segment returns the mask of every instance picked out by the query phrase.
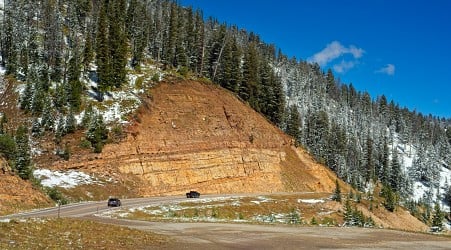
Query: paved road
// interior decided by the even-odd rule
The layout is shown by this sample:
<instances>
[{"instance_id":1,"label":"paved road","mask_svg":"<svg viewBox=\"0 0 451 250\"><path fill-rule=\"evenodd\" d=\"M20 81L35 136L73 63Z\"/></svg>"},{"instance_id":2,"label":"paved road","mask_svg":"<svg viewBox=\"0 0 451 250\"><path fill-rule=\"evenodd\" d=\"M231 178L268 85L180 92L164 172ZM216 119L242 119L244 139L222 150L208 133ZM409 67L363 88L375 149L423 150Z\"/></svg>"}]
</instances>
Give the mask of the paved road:
<instances>
[{"instance_id":1,"label":"paved road","mask_svg":"<svg viewBox=\"0 0 451 250\"><path fill-rule=\"evenodd\" d=\"M6 216L0 217L0 219L15 218L49 217L76 217L74 218L84 217L107 211L115 208L111 208L107 206L107 201L88 202L78 203L73 204L65 205L58 207L49 208L30 211ZM168 196L166 197L138 198L128 199L121 199L123 205L122 208L136 207L143 206L152 205L157 205L165 203L175 202L185 200L187 199L183 197L174 197Z\"/></svg>"},{"instance_id":2,"label":"paved road","mask_svg":"<svg viewBox=\"0 0 451 250\"><path fill-rule=\"evenodd\" d=\"M120 225L170 236L172 240L165 245L160 245L159 248L171 249L175 248L180 249L410 249L432 249L451 249L451 238L419 233L411 233L391 230L379 229L345 228L307 227L276 225L262 225L214 223L181 223L151 222L108 218L93 216L97 213L111 209L106 206L106 201L90 202L63 206L59 208L53 208L40 210L3 217L3 218L22 217L58 217L58 209L60 217L77 217L105 223ZM184 197L154 197L150 198L126 199L122 200L124 207L131 207L149 205L155 205L186 200ZM219 197L216 195L211 195L207 197Z\"/></svg>"}]
</instances>

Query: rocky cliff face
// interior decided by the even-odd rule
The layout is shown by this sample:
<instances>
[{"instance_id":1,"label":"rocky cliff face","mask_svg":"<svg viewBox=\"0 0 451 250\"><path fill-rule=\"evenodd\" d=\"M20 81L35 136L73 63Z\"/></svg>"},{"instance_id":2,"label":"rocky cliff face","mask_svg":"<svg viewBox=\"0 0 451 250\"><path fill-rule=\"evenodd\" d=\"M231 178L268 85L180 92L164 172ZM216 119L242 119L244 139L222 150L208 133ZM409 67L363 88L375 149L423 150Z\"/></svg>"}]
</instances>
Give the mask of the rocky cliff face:
<instances>
[{"instance_id":1,"label":"rocky cliff face","mask_svg":"<svg viewBox=\"0 0 451 250\"><path fill-rule=\"evenodd\" d=\"M126 138L120 143L107 145L101 154L74 155L69 162L55 162L53 167L60 169L75 168L90 172L101 173L108 173L121 179L121 183L126 183L128 178L132 178L136 183L136 195L180 194L194 188L202 193L245 193L291 191L333 191L335 176L324 167L315 163L303 150L293 147L291 139L253 110L230 93L214 85L190 81L187 82L163 83L151 89L138 113L134 123L126 128Z\"/></svg>"}]
</instances>

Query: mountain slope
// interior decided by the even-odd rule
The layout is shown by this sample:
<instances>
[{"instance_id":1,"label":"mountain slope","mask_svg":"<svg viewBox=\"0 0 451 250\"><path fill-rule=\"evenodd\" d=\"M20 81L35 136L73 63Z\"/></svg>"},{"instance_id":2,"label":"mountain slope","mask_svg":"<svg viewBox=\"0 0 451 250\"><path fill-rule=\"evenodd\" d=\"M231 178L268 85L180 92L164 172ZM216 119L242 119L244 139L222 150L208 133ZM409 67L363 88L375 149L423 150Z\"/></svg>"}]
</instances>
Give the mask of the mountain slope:
<instances>
[{"instance_id":1,"label":"mountain slope","mask_svg":"<svg viewBox=\"0 0 451 250\"><path fill-rule=\"evenodd\" d=\"M36 168L51 168L68 173L72 170L78 170L89 174L100 181L68 188L58 187L70 200L102 199L110 195L124 197L162 195L182 195L191 188L203 193L248 193L291 192L289 191L331 193L335 187L336 175L323 165L319 164L304 150L293 145L292 138L287 136L231 93L215 85L193 81L163 82L149 90L142 100L143 104L134 117L134 121L125 128L123 139L116 143L107 144L99 155L77 147L84 134L76 133L65 141L72 144L73 150L69 161L57 160L51 150L47 150L42 143L41 154L36 156ZM27 191L17 188L18 192L0 193L4 201L0 207L1 213L12 212L10 204L20 204L22 208L29 208L44 204L49 205L48 201L38 190L32 189L30 184L21 180L17 177L8 175L8 178L0 178L0 186L17 187L27 187ZM385 227L421 231L426 231L427 227L400 207L394 214L387 211L382 206L378 206L372 211L368 210L370 204L366 201L356 206L367 216L371 216L378 225ZM333 211L340 215L344 209L343 204L331 202ZM339 180L343 193L349 192L349 186Z\"/></svg>"},{"instance_id":2,"label":"mountain slope","mask_svg":"<svg viewBox=\"0 0 451 250\"><path fill-rule=\"evenodd\" d=\"M116 176L123 184L133 179L136 195L179 194L191 189L196 189L203 193L305 191L320 191L331 192L334 188L335 175L325 167L316 163L302 150L293 146L291 138L267 121L259 114L239 100L233 95L214 85L191 81L171 83L162 83L150 90L147 100L138 112L135 122L126 129L127 137L119 143L106 145L101 154L91 154L73 155L68 162L60 161L52 163L55 169L76 169L96 173L110 173L110 177Z\"/></svg>"},{"instance_id":3,"label":"mountain slope","mask_svg":"<svg viewBox=\"0 0 451 250\"><path fill-rule=\"evenodd\" d=\"M13 212L18 212L22 209L32 208L39 207L45 207L51 205L50 199L33 187L31 183L23 180L16 176L11 173L11 170L7 163L4 159L0 157L0 215Z\"/></svg>"}]
</instances>

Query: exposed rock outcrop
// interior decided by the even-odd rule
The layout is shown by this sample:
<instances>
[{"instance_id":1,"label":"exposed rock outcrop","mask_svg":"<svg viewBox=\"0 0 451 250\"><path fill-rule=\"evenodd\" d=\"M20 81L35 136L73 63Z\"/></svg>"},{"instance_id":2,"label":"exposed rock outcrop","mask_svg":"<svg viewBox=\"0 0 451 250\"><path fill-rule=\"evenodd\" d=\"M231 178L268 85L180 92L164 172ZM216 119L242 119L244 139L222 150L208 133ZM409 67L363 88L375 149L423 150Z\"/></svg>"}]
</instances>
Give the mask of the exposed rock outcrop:
<instances>
[{"instance_id":1,"label":"exposed rock outcrop","mask_svg":"<svg viewBox=\"0 0 451 250\"><path fill-rule=\"evenodd\" d=\"M262 116L246 105L230 93L214 85L188 81L189 82L163 83L151 89L147 102L139 111L135 123L126 128L127 136L120 144L107 144L101 154L91 154L75 156L68 162L55 162L54 167L60 169L75 168L90 172L105 173L111 172L124 176L133 176L140 182L136 191L138 195L179 194L191 189L196 189L203 193L242 193L296 191L333 191L335 178L328 169L318 164L302 150L293 146L291 139L270 123Z\"/></svg>"}]
</instances>

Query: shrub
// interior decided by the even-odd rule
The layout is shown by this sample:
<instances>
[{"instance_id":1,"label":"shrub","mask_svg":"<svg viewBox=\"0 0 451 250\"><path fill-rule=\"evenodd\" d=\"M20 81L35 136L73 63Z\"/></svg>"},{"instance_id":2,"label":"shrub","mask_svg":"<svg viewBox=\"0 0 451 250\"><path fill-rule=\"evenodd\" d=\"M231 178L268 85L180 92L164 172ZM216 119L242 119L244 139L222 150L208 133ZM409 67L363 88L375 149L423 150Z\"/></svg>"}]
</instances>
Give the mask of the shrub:
<instances>
[{"instance_id":1,"label":"shrub","mask_svg":"<svg viewBox=\"0 0 451 250\"><path fill-rule=\"evenodd\" d=\"M138 89L142 89L143 87L144 78L142 77L138 77L135 82L135 88Z\"/></svg>"},{"instance_id":2,"label":"shrub","mask_svg":"<svg viewBox=\"0 0 451 250\"><path fill-rule=\"evenodd\" d=\"M5 157L8 160L13 160L16 153L16 144L14 138L7 134L0 134L0 155Z\"/></svg>"},{"instance_id":3,"label":"shrub","mask_svg":"<svg viewBox=\"0 0 451 250\"><path fill-rule=\"evenodd\" d=\"M86 148L91 148L92 144L91 146L91 142L87 141L89 140L83 139L82 140L79 145L80 145L80 147L84 148L88 149Z\"/></svg>"},{"instance_id":4,"label":"shrub","mask_svg":"<svg viewBox=\"0 0 451 250\"><path fill-rule=\"evenodd\" d=\"M182 76L186 78L188 76L189 70L187 67L181 67L178 69L178 73Z\"/></svg>"},{"instance_id":5,"label":"shrub","mask_svg":"<svg viewBox=\"0 0 451 250\"><path fill-rule=\"evenodd\" d=\"M122 128L122 126L120 125L116 125L114 126L113 126L111 131L113 139L113 141L117 142L124 138L124 134Z\"/></svg>"},{"instance_id":6,"label":"shrub","mask_svg":"<svg viewBox=\"0 0 451 250\"><path fill-rule=\"evenodd\" d=\"M159 82L160 80L160 75L157 73L156 73L152 76L151 80L154 82Z\"/></svg>"},{"instance_id":7,"label":"shrub","mask_svg":"<svg viewBox=\"0 0 451 250\"><path fill-rule=\"evenodd\" d=\"M46 189L48 196L54 201L59 203L63 205L68 203L68 201L59 190L55 187L50 187Z\"/></svg>"}]
</instances>

